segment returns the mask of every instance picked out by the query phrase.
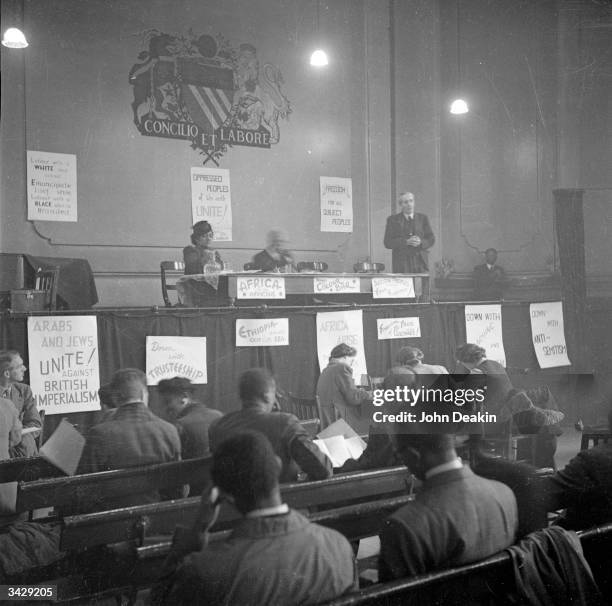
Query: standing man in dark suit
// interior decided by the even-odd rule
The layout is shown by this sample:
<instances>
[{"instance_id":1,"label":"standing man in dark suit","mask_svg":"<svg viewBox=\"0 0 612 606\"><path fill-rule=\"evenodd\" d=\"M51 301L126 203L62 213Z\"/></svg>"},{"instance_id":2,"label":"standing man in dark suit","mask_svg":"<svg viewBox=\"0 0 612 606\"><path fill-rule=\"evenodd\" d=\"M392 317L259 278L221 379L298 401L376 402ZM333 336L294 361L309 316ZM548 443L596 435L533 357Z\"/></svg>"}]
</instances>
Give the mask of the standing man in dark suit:
<instances>
[{"instance_id":1,"label":"standing man in dark suit","mask_svg":"<svg viewBox=\"0 0 612 606\"><path fill-rule=\"evenodd\" d=\"M398 199L399 213L390 216L387 220L384 238L384 246L392 251L392 273L424 273L429 271L427 250L432 247L435 242L435 237L432 231L427 215L420 213L415 213L415 195L410 192L403 192Z\"/></svg>"}]
</instances>

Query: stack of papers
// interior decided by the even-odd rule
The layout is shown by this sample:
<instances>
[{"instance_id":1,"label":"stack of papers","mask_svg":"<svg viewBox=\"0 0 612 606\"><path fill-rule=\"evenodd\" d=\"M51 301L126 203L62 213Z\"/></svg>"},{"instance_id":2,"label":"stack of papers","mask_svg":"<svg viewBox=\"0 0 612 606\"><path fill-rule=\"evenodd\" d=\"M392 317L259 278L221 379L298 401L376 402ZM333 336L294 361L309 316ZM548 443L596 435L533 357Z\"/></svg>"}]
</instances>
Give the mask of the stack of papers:
<instances>
[{"instance_id":1,"label":"stack of papers","mask_svg":"<svg viewBox=\"0 0 612 606\"><path fill-rule=\"evenodd\" d=\"M361 455L367 446L365 442L343 419L339 419L318 434L316 440L313 440L318 447L331 461L335 468L340 467L349 459L358 459Z\"/></svg>"}]
</instances>

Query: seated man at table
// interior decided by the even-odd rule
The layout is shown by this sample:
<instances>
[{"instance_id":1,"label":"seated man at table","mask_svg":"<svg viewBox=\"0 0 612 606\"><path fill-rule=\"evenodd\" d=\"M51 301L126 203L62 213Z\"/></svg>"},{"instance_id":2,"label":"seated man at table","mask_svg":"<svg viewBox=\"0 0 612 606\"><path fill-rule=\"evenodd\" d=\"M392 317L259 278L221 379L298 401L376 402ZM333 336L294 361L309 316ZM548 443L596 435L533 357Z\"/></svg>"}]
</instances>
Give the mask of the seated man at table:
<instances>
[{"instance_id":1,"label":"seated man at table","mask_svg":"<svg viewBox=\"0 0 612 606\"><path fill-rule=\"evenodd\" d=\"M173 549L166 562L167 577L152 591L151 602L156 605L227 604L279 605L292 604L316 604L325 602L357 588L357 579L352 550L347 540L339 532L316 525L283 503L279 487L281 463L269 441L260 432L242 432L229 437L215 450L211 472L214 488L203 495L201 511L194 528L187 532L175 534ZM244 517L225 540L208 542L208 535L199 536L213 525L218 509L219 497L232 503Z\"/></svg>"},{"instance_id":2,"label":"seated man at table","mask_svg":"<svg viewBox=\"0 0 612 606\"><path fill-rule=\"evenodd\" d=\"M426 435L395 435L396 445L406 465L423 483L421 491L417 493L416 499L399 509L386 520L380 533L381 547L379 562L380 581L419 575L439 569L470 563L487 557L510 546L514 542L518 523L516 500L510 488L502 483L477 476L457 457L453 435L444 434Z\"/></svg>"},{"instance_id":3,"label":"seated man at table","mask_svg":"<svg viewBox=\"0 0 612 606\"><path fill-rule=\"evenodd\" d=\"M89 431L79 465L78 474L89 473L175 461L181 458L181 446L177 429L170 423L153 414L148 407L148 392L145 374L141 370L128 368L117 371L112 377L111 388L115 395L117 409L111 418L92 427ZM136 504L160 501L159 491L154 490L143 494L104 499L104 509L118 508ZM177 490L176 493L168 496L182 496L182 491ZM103 507L98 503L95 507L100 511Z\"/></svg>"},{"instance_id":4,"label":"seated man at table","mask_svg":"<svg viewBox=\"0 0 612 606\"><path fill-rule=\"evenodd\" d=\"M280 479L283 483L295 481L301 468L311 480L320 480L332 476L332 465L330 461L312 441L308 433L293 414L282 412L272 412L276 402L276 382L269 370L262 368L254 368L244 372L239 378L239 393L243 409L227 414L213 423L209 429L210 446L213 454L223 441L235 434L247 430L261 431L269 440L282 463Z\"/></svg>"},{"instance_id":5,"label":"seated man at table","mask_svg":"<svg viewBox=\"0 0 612 606\"><path fill-rule=\"evenodd\" d=\"M30 457L35 455L39 452L35 441L39 431L30 432L34 429L39 430L43 427L30 386L22 382L27 369L19 352L12 350L2 350L0 354L0 397L13 401L23 428L31 431L23 434L20 442L10 449L10 458Z\"/></svg>"},{"instance_id":6,"label":"seated man at table","mask_svg":"<svg viewBox=\"0 0 612 606\"><path fill-rule=\"evenodd\" d=\"M267 235L267 245L265 249L255 255L252 260L253 265L262 271L267 272L274 271L287 266L291 266L294 262L293 254L287 249L288 239L284 232L277 230L271 230Z\"/></svg>"}]
</instances>

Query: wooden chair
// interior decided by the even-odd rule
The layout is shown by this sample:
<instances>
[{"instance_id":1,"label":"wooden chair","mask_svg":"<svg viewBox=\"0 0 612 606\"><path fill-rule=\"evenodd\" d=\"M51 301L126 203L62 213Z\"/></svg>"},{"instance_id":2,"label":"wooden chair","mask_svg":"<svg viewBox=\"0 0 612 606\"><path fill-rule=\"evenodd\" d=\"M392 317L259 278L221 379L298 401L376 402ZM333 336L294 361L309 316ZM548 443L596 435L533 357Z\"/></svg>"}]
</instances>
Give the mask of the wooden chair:
<instances>
[{"instance_id":1,"label":"wooden chair","mask_svg":"<svg viewBox=\"0 0 612 606\"><path fill-rule=\"evenodd\" d=\"M281 408L284 412L288 412L295 415L307 429L311 435L315 435L320 431L321 421L321 412L318 397L312 398L303 398L287 392L281 399Z\"/></svg>"},{"instance_id":2,"label":"wooden chair","mask_svg":"<svg viewBox=\"0 0 612 606\"><path fill-rule=\"evenodd\" d=\"M324 262L316 261L309 262L299 262L297 265L297 271L300 272L306 271L313 272L325 272L328 268L328 264Z\"/></svg>"},{"instance_id":3,"label":"wooden chair","mask_svg":"<svg viewBox=\"0 0 612 606\"><path fill-rule=\"evenodd\" d=\"M35 290L41 291L45 292L45 298L44 307L48 310L55 310L57 307L57 292L59 272L59 267L54 267L47 269L43 269L39 267L35 273Z\"/></svg>"},{"instance_id":4,"label":"wooden chair","mask_svg":"<svg viewBox=\"0 0 612 606\"><path fill-rule=\"evenodd\" d=\"M171 290L177 291L177 290L176 283L170 285L167 280L167 272L171 272L175 274L180 272L181 276L184 272L185 266L184 262L178 261L162 261L160 264L161 286L163 299L166 307L172 307L173 305L169 298L168 291ZM177 292L178 301L177 305L182 304Z\"/></svg>"}]
</instances>

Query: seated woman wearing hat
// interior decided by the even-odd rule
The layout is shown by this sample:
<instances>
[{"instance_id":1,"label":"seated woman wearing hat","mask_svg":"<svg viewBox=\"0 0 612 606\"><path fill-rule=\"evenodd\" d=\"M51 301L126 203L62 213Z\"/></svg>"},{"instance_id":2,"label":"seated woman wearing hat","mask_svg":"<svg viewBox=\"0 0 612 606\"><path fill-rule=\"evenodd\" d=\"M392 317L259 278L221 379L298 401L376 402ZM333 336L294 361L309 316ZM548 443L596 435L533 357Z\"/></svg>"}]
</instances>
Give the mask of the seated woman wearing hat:
<instances>
[{"instance_id":1,"label":"seated woman wearing hat","mask_svg":"<svg viewBox=\"0 0 612 606\"><path fill-rule=\"evenodd\" d=\"M184 248L183 253L185 268L185 275L201 274L205 276L204 280L195 282L191 286L191 298L194 305L200 305L216 301L219 272L223 269L223 262L218 252L210 247L214 237L212 226L205 220L194 223L191 237L192 245Z\"/></svg>"}]
</instances>

